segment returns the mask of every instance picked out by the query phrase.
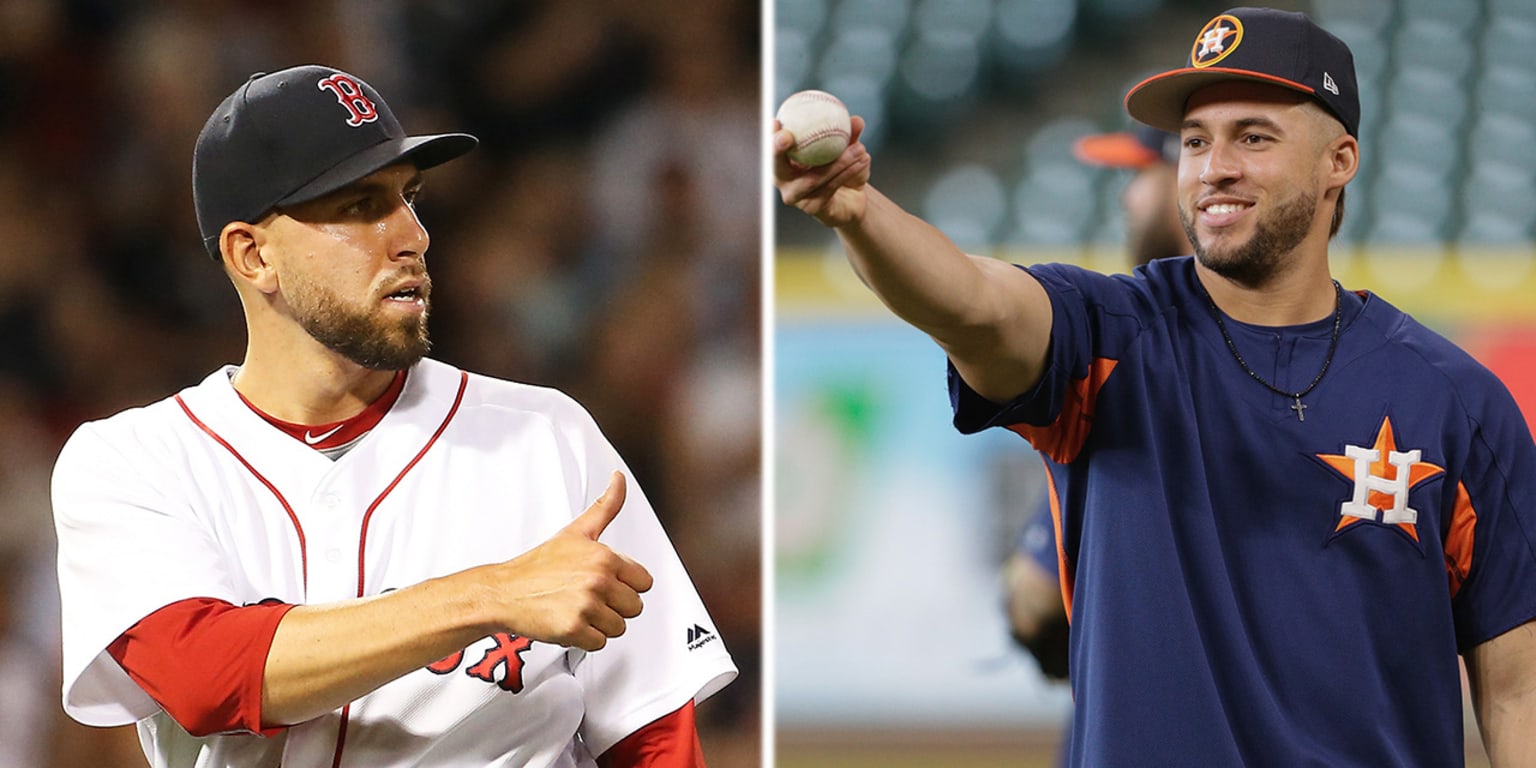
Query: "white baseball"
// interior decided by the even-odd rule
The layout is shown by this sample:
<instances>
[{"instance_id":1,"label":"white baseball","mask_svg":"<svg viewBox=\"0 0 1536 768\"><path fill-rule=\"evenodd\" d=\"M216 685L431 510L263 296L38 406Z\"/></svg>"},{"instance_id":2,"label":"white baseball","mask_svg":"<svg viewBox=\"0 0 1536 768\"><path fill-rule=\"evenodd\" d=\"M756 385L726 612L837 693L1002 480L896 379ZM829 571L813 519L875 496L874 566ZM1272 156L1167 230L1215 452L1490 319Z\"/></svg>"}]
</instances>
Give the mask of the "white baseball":
<instances>
[{"instance_id":1,"label":"white baseball","mask_svg":"<svg viewBox=\"0 0 1536 768\"><path fill-rule=\"evenodd\" d=\"M825 165L836 159L847 146L851 138L851 121L847 108L836 96L820 90L803 90L790 95L779 107L776 116L783 128L794 136L796 144L788 150L789 157L797 163L810 167Z\"/></svg>"}]
</instances>

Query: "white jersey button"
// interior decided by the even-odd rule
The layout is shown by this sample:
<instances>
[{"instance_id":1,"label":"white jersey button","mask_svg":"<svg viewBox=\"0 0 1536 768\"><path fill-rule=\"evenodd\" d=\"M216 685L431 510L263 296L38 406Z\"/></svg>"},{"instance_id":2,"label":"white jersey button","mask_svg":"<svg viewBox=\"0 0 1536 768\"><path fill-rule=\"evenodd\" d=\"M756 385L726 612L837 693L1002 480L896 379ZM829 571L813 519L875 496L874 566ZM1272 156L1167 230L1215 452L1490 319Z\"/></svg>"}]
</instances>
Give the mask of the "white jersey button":
<instances>
[{"instance_id":1,"label":"white jersey button","mask_svg":"<svg viewBox=\"0 0 1536 768\"><path fill-rule=\"evenodd\" d=\"M340 562L342 558L342 552L337 548L332 548L326 551L325 556L328 562L335 564Z\"/></svg>"}]
</instances>

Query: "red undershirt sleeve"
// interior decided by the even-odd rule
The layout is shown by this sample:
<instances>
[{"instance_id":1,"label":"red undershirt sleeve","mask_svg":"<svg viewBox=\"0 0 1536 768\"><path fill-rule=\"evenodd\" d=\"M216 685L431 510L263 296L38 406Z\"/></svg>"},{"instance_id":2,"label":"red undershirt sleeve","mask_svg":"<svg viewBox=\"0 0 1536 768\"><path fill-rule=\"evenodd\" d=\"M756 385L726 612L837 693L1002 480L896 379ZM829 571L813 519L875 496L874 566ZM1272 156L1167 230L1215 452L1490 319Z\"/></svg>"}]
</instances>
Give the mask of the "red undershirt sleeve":
<instances>
[{"instance_id":1,"label":"red undershirt sleeve","mask_svg":"<svg viewBox=\"0 0 1536 768\"><path fill-rule=\"evenodd\" d=\"M269 736L281 732L283 727L261 728L262 687L265 664L279 621L294 605L272 602L240 607L213 598L192 598L169 604L148 615L118 637L106 650L133 680L179 724L195 737L230 732L249 732Z\"/></svg>"},{"instance_id":2,"label":"red undershirt sleeve","mask_svg":"<svg viewBox=\"0 0 1536 768\"><path fill-rule=\"evenodd\" d=\"M694 702L690 700L681 708L656 720L625 737L596 759L599 768L704 768L705 764L697 731Z\"/></svg>"}]
</instances>

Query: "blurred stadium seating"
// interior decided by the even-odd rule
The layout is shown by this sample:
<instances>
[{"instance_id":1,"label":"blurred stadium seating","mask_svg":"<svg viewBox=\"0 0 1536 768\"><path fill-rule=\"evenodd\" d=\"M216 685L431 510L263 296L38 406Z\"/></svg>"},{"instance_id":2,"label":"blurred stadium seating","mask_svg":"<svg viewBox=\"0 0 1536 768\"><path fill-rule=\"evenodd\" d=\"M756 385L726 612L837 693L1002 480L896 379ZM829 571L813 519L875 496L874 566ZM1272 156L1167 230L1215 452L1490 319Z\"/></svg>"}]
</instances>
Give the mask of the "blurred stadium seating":
<instances>
[{"instance_id":1,"label":"blurred stadium seating","mask_svg":"<svg viewBox=\"0 0 1536 768\"><path fill-rule=\"evenodd\" d=\"M1187 0L778 0L776 19L776 97L807 87L831 90L872 123L866 141L876 153L879 184L900 187L897 196L969 247L1064 246L1120 242L1117 172L1077 165L1065 149L1077 135L1126 125L1117 97L1147 72L1177 64L1190 31L1227 5ZM1362 170L1355 181L1340 243L1491 247L1525 246L1536 234L1536 2L1528 0L1318 0L1272 4L1306 12L1351 45L1362 92ZM819 243L817 229L781 215L777 233L783 246Z\"/></svg>"}]
</instances>

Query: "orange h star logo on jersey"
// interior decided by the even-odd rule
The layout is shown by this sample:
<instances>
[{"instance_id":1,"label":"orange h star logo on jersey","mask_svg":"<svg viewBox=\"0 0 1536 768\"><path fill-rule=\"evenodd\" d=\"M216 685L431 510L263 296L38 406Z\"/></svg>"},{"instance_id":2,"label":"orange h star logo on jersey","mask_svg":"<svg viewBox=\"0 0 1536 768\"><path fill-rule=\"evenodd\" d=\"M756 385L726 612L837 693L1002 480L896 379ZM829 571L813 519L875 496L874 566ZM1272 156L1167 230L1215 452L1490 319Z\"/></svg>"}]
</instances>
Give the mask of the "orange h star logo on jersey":
<instances>
[{"instance_id":1,"label":"orange h star logo on jersey","mask_svg":"<svg viewBox=\"0 0 1536 768\"><path fill-rule=\"evenodd\" d=\"M1318 458L1335 470L1354 481L1353 497L1341 505L1340 518L1335 532L1364 520L1376 521L1378 513L1382 524L1395 525L1416 541L1420 540L1416 528L1418 512L1407 505L1409 492L1419 483L1444 472L1443 468L1420 460L1423 453L1418 449L1402 452L1398 451L1390 420L1384 417L1373 446L1367 447L1346 445L1344 455L1318 454Z\"/></svg>"}]
</instances>

